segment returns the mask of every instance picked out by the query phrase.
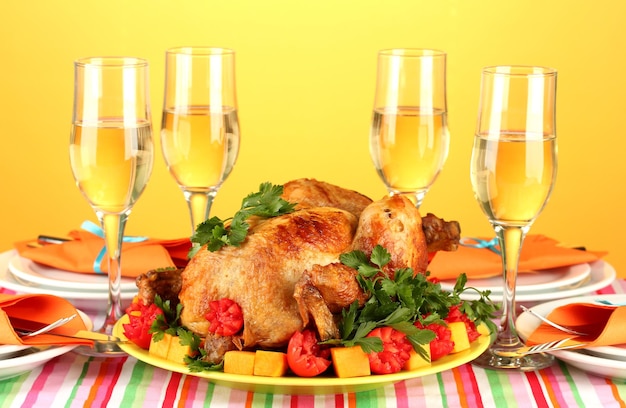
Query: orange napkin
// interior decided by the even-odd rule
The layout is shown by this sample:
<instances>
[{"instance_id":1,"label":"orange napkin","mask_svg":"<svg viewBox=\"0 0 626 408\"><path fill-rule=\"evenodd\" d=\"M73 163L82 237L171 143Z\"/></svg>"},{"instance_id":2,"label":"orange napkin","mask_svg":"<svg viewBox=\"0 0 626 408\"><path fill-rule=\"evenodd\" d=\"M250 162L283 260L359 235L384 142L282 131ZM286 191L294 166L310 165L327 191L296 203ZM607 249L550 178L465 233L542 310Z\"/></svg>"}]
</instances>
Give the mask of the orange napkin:
<instances>
[{"instance_id":1,"label":"orange napkin","mask_svg":"<svg viewBox=\"0 0 626 408\"><path fill-rule=\"evenodd\" d=\"M30 337L19 337L15 332L11 323L11 318L20 318L40 322L42 327L61 318L76 314L77 310L65 299L51 295L42 295L34 294L22 295L0 294L0 344L25 345L67 345L71 344L82 345L90 345L93 341L81 339L66 338L44 334ZM71 335L80 330L88 330L81 318L77 316L66 324L55 329L55 333Z\"/></svg>"},{"instance_id":2,"label":"orange napkin","mask_svg":"<svg viewBox=\"0 0 626 408\"><path fill-rule=\"evenodd\" d=\"M33 240L19 242L15 244L20 256L48 266L63 270L86 273L96 273L95 264L104 246L104 240L98 236L89 232L81 230L70 231L71 240L61 244L50 244L35 248L28 246ZM191 247L190 238L168 240L158 239L150 239L140 242L123 242L122 247L122 277L136 277L152 269L177 266L181 267L186 265L188 252ZM106 274L108 267L108 259L105 255L99 263L99 273Z\"/></svg>"},{"instance_id":3,"label":"orange napkin","mask_svg":"<svg viewBox=\"0 0 626 408\"><path fill-rule=\"evenodd\" d=\"M428 268L431 277L435 277L441 280L456 279L461 273L465 273L470 278L484 278L502 275L502 264L501 257L487 248L474 248L460 245L457 251L451 252L439 251L430 264ZM573 265L595 261L606 255L606 252L584 251L560 246L558 241L542 235L528 235L524 241L519 263L519 272L527 272Z\"/></svg>"},{"instance_id":4,"label":"orange napkin","mask_svg":"<svg viewBox=\"0 0 626 408\"><path fill-rule=\"evenodd\" d=\"M546 317L556 323L587 334L587 336L579 336L571 342L578 342L587 347L626 344L626 331L623 324L626 320L626 306L619 307L586 303L572 303L555 309ZM543 323L530 335L526 342L527 346L567 338L573 336Z\"/></svg>"}]
</instances>

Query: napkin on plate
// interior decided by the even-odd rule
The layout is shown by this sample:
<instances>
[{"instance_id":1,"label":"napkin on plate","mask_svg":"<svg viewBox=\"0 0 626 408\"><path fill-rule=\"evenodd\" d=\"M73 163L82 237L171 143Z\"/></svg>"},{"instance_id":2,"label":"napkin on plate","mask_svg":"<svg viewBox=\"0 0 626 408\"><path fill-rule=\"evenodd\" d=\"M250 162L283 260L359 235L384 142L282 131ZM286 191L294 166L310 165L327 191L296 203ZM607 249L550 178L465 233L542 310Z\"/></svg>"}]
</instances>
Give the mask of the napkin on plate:
<instances>
[{"instance_id":1,"label":"napkin on plate","mask_svg":"<svg viewBox=\"0 0 626 408\"><path fill-rule=\"evenodd\" d=\"M456 279L460 273L466 273L467 277L476 279L502 275L502 263L500 255L486 248L476 248L460 245L457 251L451 252L439 251L429 265L430 276L441 280ZM542 235L528 235L524 241L519 263L519 273L573 265L595 261L606 255L606 252L586 251L560 246L558 241Z\"/></svg>"},{"instance_id":2,"label":"napkin on plate","mask_svg":"<svg viewBox=\"0 0 626 408\"><path fill-rule=\"evenodd\" d=\"M35 294L19 295L0 293L0 344L23 345L90 345L93 341L82 339L66 338L52 335L42 334L30 337L21 337L16 334L11 323L11 318L19 318L39 322L42 327L64 317L78 313L72 304L63 298L51 295ZM79 315L62 326L54 329L55 333L71 335L79 331L88 329Z\"/></svg>"},{"instance_id":3,"label":"napkin on plate","mask_svg":"<svg viewBox=\"0 0 626 408\"><path fill-rule=\"evenodd\" d=\"M619 307L586 303L571 303L554 309L546 318L558 324L587 334L587 336L579 336L571 341L579 342L586 347L626 344L626 331L623 324L626 320L626 306ZM528 346L571 337L573 336L542 322L538 328L527 338L526 343Z\"/></svg>"},{"instance_id":4,"label":"napkin on plate","mask_svg":"<svg viewBox=\"0 0 626 408\"><path fill-rule=\"evenodd\" d=\"M67 271L87 273L99 273L106 274L108 267L107 256L101 256L104 245L104 240L96 234L82 230L72 230L69 235L72 239L61 244L50 244L35 248L28 246L33 240L19 242L14 245L21 256L51 267ZM167 240L151 238L140 242L123 242L122 247L122 276L127 277L136 277L152 269L177 266L184 266L187 262L187 255L192 245L189 238Z\"/></svg>"}]
</instances>

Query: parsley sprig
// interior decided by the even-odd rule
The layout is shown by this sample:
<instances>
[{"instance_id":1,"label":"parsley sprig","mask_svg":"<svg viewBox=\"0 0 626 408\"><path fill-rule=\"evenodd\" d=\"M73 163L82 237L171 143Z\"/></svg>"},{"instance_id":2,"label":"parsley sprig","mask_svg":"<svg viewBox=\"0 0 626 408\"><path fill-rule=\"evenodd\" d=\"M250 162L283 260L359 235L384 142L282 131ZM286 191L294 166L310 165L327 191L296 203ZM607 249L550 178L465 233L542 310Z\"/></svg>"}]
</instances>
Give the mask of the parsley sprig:
<instances>
[{"instance_id":1,"label":"parsley sprig","mask_svg":"<svg viewBox=\"0 0 626 408\"><path fill-rule=\"evenodd\" d=\"M174 308L171 307L171 303L168 299L165 303L159 295L155 295L154 301L155 305L164 313L158 315L152 323L149 331L153 336L154 341L158 341L162 340L165 334L177 335L177 330L180 326L180 315L183 307L180 303Z\"/></svg>"},{"instance_id":2,"label":"parsley sprig","mask_svg":"<svg viewBox=\"0 0 626 408\"><path fill-rule=\"evenodd\" d=\"M169 300L164 302L160 296L156 295L153 302L163 311L163 314L159 314L152 323L149 331L152 335L153 341L157 342L163 340L166 333L177 337L180 344L189 346L193 356L188 355L183 359L191 372L200 372L210 370L214 371L223 369L223 363L217 364L209 363L203 360L207 353L201 346L202 340L200 337L180 324L180 316L183 305L179 303L173 309Z\"/></svg>"},{"instance_id":3,"label":"parsley sprig","mask_svg":"<svg viewBox=\"0 0 626 408\"><path fill-rule=\"evenodd\" d=\"M257 216L263 218L271 218L292 212L296 204L287 201L281 198L283 191L283 185L273 185L268 182L260 184L258 192L250 194L243 199L241 209L237 211L233 217L223 220L215 216L198 225L195 232L191 237L192 247L189 253L189 258L196 254L202 246L207 245L208 251L216 251L226 245L239 246L245 239L248 233L249 225L246 220L252 216ZM228 220L232 221L227 228L226 224Z\"/></svg>"},{"instance_id":4,"label":"parsley sprig","mask_svg":"<svg viewBox=\"0 0 626 408\"><path fill-rule=\"evenodd\" d=\"M448 314L450 307L460 304L461 311L477 324L485 323L491 330L495 330L495 324L491 321L498 307L488 299L489 291L481 292L473 288L464 288L467 279L465 274L460 275L452 292L442 290L440 284L429 280L427 274L415 274L411 268L397 269L392 279L383 272L383 268L390 260L390 254L381 245L374 248L370 257L361 251L354 251L341 255L340 262L358 271L357 279L362 288L372 295L363 307L359 308L356 302L351 305L349 309L342 312L343 319L340 324L341 342L344 346L360 345L366 353L383 349L381 339L374 337L368 339L367 334L377 327L390 326L404 333L420 355L426 356L422 346L434 339L434 334L431 330L418 329L413 323L419 320L425 326L434 322L441 322ZM476 290L480 293L480 300L462 301L459 295L468 289Z\"/></svg>"}]
</instances>

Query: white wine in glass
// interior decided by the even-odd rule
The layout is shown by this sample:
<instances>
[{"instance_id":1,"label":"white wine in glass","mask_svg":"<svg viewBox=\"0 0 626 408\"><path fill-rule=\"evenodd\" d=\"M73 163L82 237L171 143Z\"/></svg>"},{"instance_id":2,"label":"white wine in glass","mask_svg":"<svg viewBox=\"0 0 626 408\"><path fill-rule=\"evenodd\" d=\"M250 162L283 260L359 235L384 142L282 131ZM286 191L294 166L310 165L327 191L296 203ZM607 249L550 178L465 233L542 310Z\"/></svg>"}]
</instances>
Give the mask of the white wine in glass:
<instances>
[{"instance_id":1,"label":"white wine in glass","mask_svg":"<svg viewBox=\"0 0 626 408\"><path fill-rule=\"evenodd\" d=\"M553 188L557 171L557 151L555 121L556 71L550 68L521 66L499 66L485 68L482 73L482 86L477 128L471 159L471 181L476 199L495 231L501 248L504 281L502 315L496 339L487 351L475 360L474 364L487 368L514 369L525 371L542 369L552 364L555 358L548 354L515 355L515 350L522 346L515 327L516 313L515 301L516 285L519 257L525 236L535 220L547 203Z\"/></svg>"},{"instance_id":2,"label":"white wine in glass","mask_svg":"<svg viewBox=\"0 0 626 408\"><path fill-rule=\"evenodd\" d=\"M77 186L95 211L104 232L108 263L104 266L109 278L109 301L104 323L99 332L110 335L116 322L122 314L121 305L121 248L125 224L133 206L144 190L150 177L153 163L153 146L148 85L148 62L142 59L127 57L95 57L81 59L75 62L74 108L70 142L70 160L72 170ZM119 348L96 351L88 347L81 346L75 350L85 354L110 356L125 355Z\"/></svg>"},{"instance_id":3,"label":"white wine in glass","mask_svg":"<svg viewBox=\"0 0 626 408\"><path fill-rule=\"evenodd\" d=\"M167 50L166 61L165 93L161 131L161 143L163 155L169 171L181 189L188 204L191 217L192 234L197 225L208 219L213 201L219 189L233 169L238 155L240 134L236 99L234 65L234 52L228 49L205 47L181 47Z\"/></svg>"},{"instance_id":4,"label":"white wine in glass","mask_svg":"<svg viewBox=\"0 0 626 408\"><path fill-rule=\"evenodd\" d=\"M447 157L449 148L449 134L447 122L446 85L446 54L440 51L423 49L392 49L380 51L378 58L376 92L370 135L370 152L375 168L391 195L400 194L405 195L413 201L419 208L427 192L436 179L442 169Z\"/></svg>"}]
</instances>

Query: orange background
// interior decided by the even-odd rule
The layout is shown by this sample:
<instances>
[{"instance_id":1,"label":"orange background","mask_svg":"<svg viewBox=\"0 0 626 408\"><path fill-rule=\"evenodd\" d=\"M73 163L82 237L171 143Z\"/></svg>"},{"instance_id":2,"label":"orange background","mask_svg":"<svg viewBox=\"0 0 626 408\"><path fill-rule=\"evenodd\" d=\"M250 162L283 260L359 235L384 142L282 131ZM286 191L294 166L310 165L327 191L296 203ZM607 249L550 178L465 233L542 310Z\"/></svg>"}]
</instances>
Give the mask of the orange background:
<instances>
[{"instance_id":1,"label":"orange background","mask_svg":"<svg viewBox=\"0 0 626 408\"><path fill-rule=\"evenodd\" d=\"M465 236L489 236L494 234L472 195L468 172L477 109L481 67L488 65L507 64L543 65L558 68L557 125L559 168L554 195L530 232L547 235L565 243L610 252L606 259L614 265L621 276L626 277L626 254L621 245L626 219L623 202L626 175L624 110L626 106L626 2L609 2L458 0L346 0L342 1L244 0L68 0L3 3L0 18L0 186L2 193L0 217L0 250L9 250L14 242L41 234L60 235L96 217L75 186L69 165L68 149L73 87L73 60L91 55L129 55L147 58L151 65L151 95L157 156L150 184L134 209L127 226L127 234L171 238L190 235L187 207L179 190L165 168L158 139L163 89L165 48L183 45L209 45L233 48L237 52L236 73L242 137L240 153L236 167L218 195L211 214L226 218L238 209L242 198L265 181L280 183L299 177L312 177L353 189L377 199L386 193L369 157L368 136L374 90L377 50L393 47L439 48L448 52L448 94L451 149L445 168L425 200L422 210L460 221Z\"/></svg>"}]
</instances>

